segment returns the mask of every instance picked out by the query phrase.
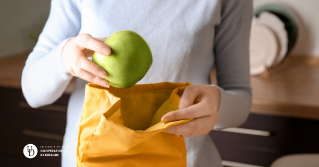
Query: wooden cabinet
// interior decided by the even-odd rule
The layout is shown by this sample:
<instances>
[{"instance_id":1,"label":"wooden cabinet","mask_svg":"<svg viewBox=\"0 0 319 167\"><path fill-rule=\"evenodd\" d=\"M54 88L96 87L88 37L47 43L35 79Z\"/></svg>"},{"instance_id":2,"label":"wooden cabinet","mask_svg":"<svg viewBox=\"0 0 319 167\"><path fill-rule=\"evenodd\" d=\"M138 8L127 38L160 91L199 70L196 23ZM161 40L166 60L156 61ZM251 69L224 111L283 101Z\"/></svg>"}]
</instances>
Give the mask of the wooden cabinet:
<instances>
[{"instance_id":1,"label":"wooden cabinet","mask_svg":"<svg viewBox=\"0 0 319 167\"><path fill-rule=\"evenodd\" d=\"M294 118L256 114L250 114L247 120L240 128L257 130L269 132L270 136L264 136L218 131L211 131L210 135L217 147L223 160L228 161L261 166L268 166L276 159L284 155L299 153L319 153L319 120L313 120Z\"/></svg>"},{"instance_id":2,"label":"wooden cabinet","mask_svg":"<svg viewBox=\"0 0 319 167\"><path fill-rule=\"evenodd\" d=\"M18 164L16 166L53 166L60 166L61 160L61 153L56 157L46 157L38 156L31 160L27 159L22 152L25 145L30 143L35 145L39 148L41 146L61 146L66 124L66 107L70 96L65 94L51 105L36 109L29 107L24 98L20 89L6 88L0 87L1 96L0 97L0 113L1 117L0 126L0 130L2 133L0 149L0 164L7 166L12 166L9 164ZM263 166L268 166L276 159L280 156L297 153L319 153L319 120L314 120L266 115L252 113L244 124L238 128L249 129L265 132L269 132L269 136L255 135L221 131L211 131L210 135L215 144L218 149L223 160L233 162Z\"/></svg>"},{"instance_id":3,"label":"wooden cabinet","mask_svg":"<svg viewBox=\"0 0 319 167\"><path fill-rule=\"evenodd\" d=\"M262 166L268 166L276 159L284 155L299 153L315 153L319 154L319 77L319 58L315 57L308 57L309 56L293 56L287 57L283 63L276 67L269 70L267 75L251 77L251 81L253 97L253 103L251 113L247 120L240 128L258 130L265 132L269 132L270 136L263 136L251 135L218 131L212 131L210 135L214 141L224 161Z\"/></svg>"},{"instance_id":4,"label":"wooden cabinet","mask_svg":"<svg viewBox=\"0 0 319 167\"><path fill-rule=\"evenodd\" d=\"M39 156L40 152L38 154L35 158L29 159L24 156L23 151L24 146L28 144L34 144L39 151L41 146L46 147L46 146L61 147L66 124L66 107L69 99L69 95L64 95L57 101L53 104L39 109L34 109L28 106L23 97L21 89L4 88L0 87L1 96L0 97L0 122L1 140L0 149L0 166L24 166L41 167L45 166L52 167L56 167L61 166L61 153L58 153L59 156L53 156L49 157L43 156Z\"/></svg>"}]
</instances>

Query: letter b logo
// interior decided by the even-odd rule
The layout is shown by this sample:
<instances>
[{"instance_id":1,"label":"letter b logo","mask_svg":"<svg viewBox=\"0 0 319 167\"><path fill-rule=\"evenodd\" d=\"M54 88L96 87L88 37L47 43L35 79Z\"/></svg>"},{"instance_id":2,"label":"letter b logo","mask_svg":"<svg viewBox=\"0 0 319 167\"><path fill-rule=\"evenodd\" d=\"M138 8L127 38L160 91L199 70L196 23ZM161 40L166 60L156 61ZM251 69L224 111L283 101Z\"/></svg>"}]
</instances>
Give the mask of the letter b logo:
<instances>
[{"instance_id":1,"label":"letter b logo","mask_svg":"<svg viewBox=\"0 0 319 167\"><path fill-rule=\"evenodd\" d=\"M36 156L38 151L36 146L32 144L28 144L24 147L23 151L24 155L28 158L30 158L30 159L35 157Z\"/></svg>"}]
</instances>

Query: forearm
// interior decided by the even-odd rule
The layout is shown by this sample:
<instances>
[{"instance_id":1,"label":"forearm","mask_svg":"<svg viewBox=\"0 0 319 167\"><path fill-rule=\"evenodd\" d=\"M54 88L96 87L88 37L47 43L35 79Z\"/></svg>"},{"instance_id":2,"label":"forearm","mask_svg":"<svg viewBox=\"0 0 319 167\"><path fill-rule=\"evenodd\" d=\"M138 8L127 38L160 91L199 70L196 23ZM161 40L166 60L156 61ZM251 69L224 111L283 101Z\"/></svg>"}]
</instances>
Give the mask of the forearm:
<instances>
[{"instance_id":1,"label":"forearm","mask_svg":"<svg viewBox=\"0 0 319 167\"><path fill-rule=\"evenodd\" d=\"M60 97L68 84L72 78L72 75L70 75L64 66L62 62L61 57L62 50L64 45L67 40L66 39L50 52L46 55L43 55L39 52L32 52L29 57L23 70L22 79L22 89L25 97L30 106L37 107L53 103L56 99Z\"/></svg>"},{"instance_id":2,"label":"forearm","mask_svg":"<svg viewBox=\"0 0 319 167\"><path fill-rule=\"evenodd\" d=\"M37 107L52 103L61 96L72 77L64 66L61 57L63 47L68 39L76 36L79 32L81 25L81 0L53 0L51 3L51 8L49 17L36 45L33 51L29 56L23 70L22 79L22 87L23 93L30 106Z\"/></svg>"}]
</instances>

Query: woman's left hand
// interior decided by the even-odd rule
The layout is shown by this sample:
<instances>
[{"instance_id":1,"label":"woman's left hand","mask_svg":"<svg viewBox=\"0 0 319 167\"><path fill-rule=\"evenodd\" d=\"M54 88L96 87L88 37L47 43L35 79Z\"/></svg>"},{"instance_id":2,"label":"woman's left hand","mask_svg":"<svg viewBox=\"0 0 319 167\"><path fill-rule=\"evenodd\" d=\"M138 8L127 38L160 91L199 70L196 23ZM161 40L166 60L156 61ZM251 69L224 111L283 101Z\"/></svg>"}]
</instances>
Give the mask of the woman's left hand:
<instances>
[{"instance_id":1,"label":"woman's left hand","mask_svg":"<svg viewBox=\"0 0 319 167\"><path fill-rule=\"evenodd\" d=\"M166 131L166 132L178 135L182 135L187 137L191 137L203 135L208 134L214 127L218 119L217 112L219 108L220 100L220 94L218 88L213 86L207 85L193 85L185 88L179 104L179 109L168 113L163 116L161 122L168 122L180 120L185 119L189 119L196 118L189 122L182 124L170 127Z\"/></svg>"}]
</instances>

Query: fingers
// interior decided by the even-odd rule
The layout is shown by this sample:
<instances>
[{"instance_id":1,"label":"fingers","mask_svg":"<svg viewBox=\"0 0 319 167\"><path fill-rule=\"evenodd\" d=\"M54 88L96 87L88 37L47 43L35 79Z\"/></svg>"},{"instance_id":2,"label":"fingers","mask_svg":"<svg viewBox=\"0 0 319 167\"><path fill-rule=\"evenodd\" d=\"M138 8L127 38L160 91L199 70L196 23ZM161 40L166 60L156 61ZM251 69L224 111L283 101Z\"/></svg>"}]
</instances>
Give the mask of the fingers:
<instances>
[{"instance_id":1,"label":"fingers","mask_svg":"<svg viewBox=\"0 0 319 167\"><path fill-rule=\"evenodd\" d=\"M95 51L88 49L87 48L84 52L87 58L88 57L92 57L95 52ZM104 41L108 38L94 38L97 40L104 43Z\"/></svg>"},{"instance_id":2,"label":"fingers","mask_svg":"<svg viewBox=\"0 0 319 167\"><path fill-rule=\"evenodd\" d=\"M190 87L186 87L181 98L179 105L179 110L171 112L168 113L163 116L161 120L163 122L168 122L177 120L186 119L197 118L195 117L196 115L192 112L196 112L200 109L198 105L191 106L193 105L195 100L199 93L199 91L193 86L188 86Z\"/></svg>"},{"instance_id":3,"label":"fingers","mask_svg":"<svg viewBox=\"0 0 319 167\"><path fill-rule=\"evenodd\" d=\"M97 40L103 43L104 43L104 41L108 38L94 38Z\"/></svg>"},{"instance_id":4,"label":"fingers","mask_svg":"<svg viewBox=\"0 0 319 167\"><path fill-rule=\"evenodd\" d=\"M109 87L109 84L106 79L98 77L89 72L78 67L74 67L72 73L73 73L72 75L76 76L85 80L99 85L105 87Z\"/></svg>"},{"instance_id":5,"label":"fingers","mask_svg":"<svg viewBox=\"0 0 319 167\"><path fill-rule=\"evenodd\" d=\"M219 98L219 90L215 87L207 85L193 85L185 89L181 98L178 110L170 112L166 114L162 117L162 122L169 122L179 120L196 118L192 121L188 122L184 124L173 126L167 129L166 132L178 135L189 136L198 136L206 134L211 130L212 130L217 122L218 117L217 113L219 106L220 99Z\"/></svg>"},{"instance_id":6,"label":"fingers","mask_svg":"<svg viewBox=\"0 0 319 167\"><path fill-rule=\"evenodd\" d=\"M82 56L78 56L76 61L75 64L77 66L93 74L102 78L105 78L107 74L106 75L106 71L99 66L94 63L93 62L89 60L84 55Z\"/></svg>"},{"instance_id":7,"label":"fingers","mask_svg":"<svg viewBox=\"0 0 319 167\"><path fill-rule=\"evenodd\" d=\"M110 55L111 53L111 49L105 44L101 40L105 39L103 38L96 39L91 36L92 35L86 34L81 34L76 37L78 39L76 40L78 45L82 50L86 50L87 49L91 50L103 55Z\"/></svg>"},{"instance_id":8,"label":"fingers","mask_svg":"<svg viewBox=\"0 0 319 167\"><path fill-rule=\"evenodd\" d=\"M214 126L217 122L217 116L209 115L211 116L209 116L198 118L192 121L182 124L170 127L165 131L168 133L179 135L182 135L187 137L204 135L209 133L212 128L210 127L214 127Z\"/></svg>"},{"instance_id":9,"label":"fingers","mask_svg":"<svg viewBox=\"0 0 319 167\"><path fill-rule=\"evenodd\" d=\"M181 98L179 105L179 109L186 108L194 104L194 102L198 94L199 94L198 89L197 89L193 86L188 86L190 87L186 87Z\"/></svg>"},{"instance_id":10,"label":"fingers","mask_svg":"<svg viewBox=\"0 0 319 167\"><path fill-rule=\"evenodd\" d=\"M212 110L208 110L204 102L200 102L200 103L189 106L190 107L185 108L170 112L166 114L162 117L161 122L168 122L180 120L187 119L197 118L207 116L211 114L212 114Z\"/></svg>"},{"instance_id":11,"label":"fingers","mask_svg":"<svg viewBox=\"0 0 319 167\"><path fill-rule=\"evenodd\" d=\"M91 36L87 34L81 34L76 37L72 38L66 42L62 52L62 61L65 67L66 67L70 74L88 81L105 87L109 87L108 83L105 79L107 75L106 71L99 66L94 63L87 58L87 54L92 55L96 51L101 54L105 55L109 55L111 52L110 48L102 42L107 38L98 38L96 39Z\"/></svg>"}]
</instances>

